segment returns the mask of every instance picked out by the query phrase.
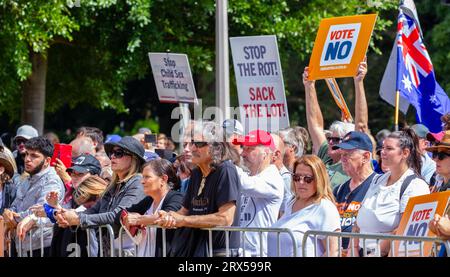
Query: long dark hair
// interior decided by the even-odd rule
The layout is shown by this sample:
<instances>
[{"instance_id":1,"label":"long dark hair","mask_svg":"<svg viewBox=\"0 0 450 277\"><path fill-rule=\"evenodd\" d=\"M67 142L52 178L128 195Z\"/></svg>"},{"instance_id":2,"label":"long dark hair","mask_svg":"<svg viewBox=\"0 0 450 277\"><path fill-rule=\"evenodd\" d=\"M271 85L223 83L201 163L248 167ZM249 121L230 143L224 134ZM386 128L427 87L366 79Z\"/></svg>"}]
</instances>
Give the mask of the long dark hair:
<instances>
[{"instance_id":1,"label":"long dark hair","mask_svg":"<svg viewBox=\"0 0 450 277\"><path fill-rule=\"evenodd\" d=\"M158 177L162 177L163 175L167 175L168 177L168 183L169 187L173 190L178 190L180 187L180 181L173 166L171 162L165 159L156 159L145 163L142 167L142 170L148 166L150 166L154 174L158 176Z\"/></svg>"},{"instance_id":2,"label":"long dark hair","mask_svg":"<svg viewBox=\"0 0 450 277\"><path fill-rule=\"evenodd\" d=\"M401 150L406 149L406 148L410 150L410 154L407 160L407 164L409 168L410 168L414 171L416 175L421 176L421 170L422 164L421 155L419 151L419 140L416 134L413 129L409 128L405 128L400 131L396 131L388 135L388 138L393 138L399 140L398 144Z\"/></svg>"},{"instance_id":3,"label":"long dark hair","mask_svg":"<svg viewBox=\"0 0 450 277\"><path fill-rule=\"evenodd\" d=\"M209 152L211 156L212 160L210 165L212 169L214 169L218 167L221 163L227 160L231 160L235 165L239 165L240 159L240 157L236 149L233 148L229 143L225 142L214 142L210 144L210 148Z\"/></svg>"}]
</instances>

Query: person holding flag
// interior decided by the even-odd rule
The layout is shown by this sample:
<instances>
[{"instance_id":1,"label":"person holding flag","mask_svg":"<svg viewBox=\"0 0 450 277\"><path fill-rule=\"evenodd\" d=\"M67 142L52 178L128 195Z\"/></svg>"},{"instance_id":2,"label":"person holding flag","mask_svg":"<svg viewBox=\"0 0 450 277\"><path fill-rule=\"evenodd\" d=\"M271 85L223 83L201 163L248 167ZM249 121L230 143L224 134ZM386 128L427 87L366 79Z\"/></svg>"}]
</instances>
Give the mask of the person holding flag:
<instances>
[{"instance_id":1,"label":"person holding flag","mask_svg":"<svg viewBox=\"0 0 450 277\"><path fill-rule=\"evenodd\" d=\"M385 71L380 89L380 96L384 99L392 104L393 81L392 76L396 76L395 80L397 96L408 102L415 107L417 123L423 124L432 132L440 132L442 127L439 118L450 111L450 99L442 88L437 82L431 60L423 41L418 18L413 0L406 0L401 3L399 10L396 41L387 67ZM398 111L400 104L396 102L396 128L398 128ZM406 113L405 105L401 110ZM396 57L396 66L395 63L395 55Z\"/></svg>"}]
</instances>

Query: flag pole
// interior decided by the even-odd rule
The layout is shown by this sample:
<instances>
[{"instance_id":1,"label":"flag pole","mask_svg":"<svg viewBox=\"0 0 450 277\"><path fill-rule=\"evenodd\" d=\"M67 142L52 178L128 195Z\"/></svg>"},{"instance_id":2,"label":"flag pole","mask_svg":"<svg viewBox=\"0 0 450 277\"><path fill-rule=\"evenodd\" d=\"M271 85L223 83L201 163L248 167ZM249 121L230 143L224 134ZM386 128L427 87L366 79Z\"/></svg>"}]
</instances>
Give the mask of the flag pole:
<instances>
[{"instance_id":1,"label":"flag pole","mask_svg":"<svg viewBox=\"0 0 450 277\"><path fill-rule=\"evenodd\" d=\"M399 131L399 101L400 95L399 90L396 91L395 106L395 117L394 121L395 127L394 125L395 131Z\"/></svg>"}]
</instances>

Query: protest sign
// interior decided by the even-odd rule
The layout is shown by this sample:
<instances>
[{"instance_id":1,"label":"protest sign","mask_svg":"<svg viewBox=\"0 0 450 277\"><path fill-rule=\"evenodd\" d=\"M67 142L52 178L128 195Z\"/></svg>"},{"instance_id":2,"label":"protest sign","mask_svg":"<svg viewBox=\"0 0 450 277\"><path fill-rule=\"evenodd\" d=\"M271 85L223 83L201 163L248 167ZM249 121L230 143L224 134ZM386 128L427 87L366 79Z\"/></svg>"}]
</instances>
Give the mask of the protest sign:
<instances>
[{"instance_id":1,"label":"protest sign","mask_svg":"<svg viewBox=\"0 0 450 277\"><path fill-rule=\"evenodd\" d=\"M251 36L247 37L238 37L230 38L238 95L239 100L241 121L244 127L246 133L253 130L258 129L274 132L280 129L289 127L289 118L286 100L280 60L277 45L276 36Z\"/></svg>"},{"instance_id":2,"label":"protest sign","mask_svg":"<svg viewBox=\"0 0 450 277\"><path fill-rule=\"evenodd\" d=\"M160 102L175 103L197 103L197 98L187 55L183 54L163 53L148 53Z\"/></svg>"},{"instance_id":3,"label":"protest sign","mask_svg":"<svg viewBox=\"0 0 450 277\"><path fill-rule=\"evenodd\" d=\"M309 65L309 79L314 80L328 78L351 77L356 75L359 63L363 60L368 47L377 16L376 14L348 16L323 19L320 23Z\"/></svg>"},{"instance_id":4,"label":"protest sign","mask_svg":"<svg viewBox=\"0 0 450 277\"><path fill-rule=\"evenodd\" d=\"M435 214L443 215L444 213L448 213L450 191L435 193L410 198L404 213L402 217L396 234L403 236L434 237L435 235L428 229L428 223L433 219ZM410 257L415 256L420 256L420 241L410 241L405 243L404 241L396 241L394 244L394 256L406 256ZM423 244L423 256L429 256L431 252L432 246L432 242L427 242ZM407 254L405 251L407 248Z\"/></svg>"}]
</instances>

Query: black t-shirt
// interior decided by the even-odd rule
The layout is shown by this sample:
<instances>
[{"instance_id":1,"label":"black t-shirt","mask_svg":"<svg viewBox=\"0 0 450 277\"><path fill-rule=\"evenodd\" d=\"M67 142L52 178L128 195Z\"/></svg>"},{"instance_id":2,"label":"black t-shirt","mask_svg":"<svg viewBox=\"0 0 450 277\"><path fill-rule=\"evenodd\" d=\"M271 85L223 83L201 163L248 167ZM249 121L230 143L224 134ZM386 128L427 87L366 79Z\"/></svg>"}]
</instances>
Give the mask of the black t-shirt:
<instances>
[{"instance_id":1,"label":"black t-shirt","mask_svg":"<svg viewBox=\"0 0 450 277\"><path fill-rule=\"evenodd\" d=\"M188 187L183 203L183 207L189 211L188 215L203 215L217 213L220 207L227 203L232 202L236 203L236 210L232 226L239 226L239 205L240 195L239 191L240 183L235 166L231 161L225 161L220 165L206 177L204 186L200 195L197 195L202 181L202 174L199 168L195 168L192 172ZM196 257L208 256L208 231L201 230L196 228L179 228L174 236L173 249L169 256ZM213 250L217 251L225 249L225 232L213 232ZM239 232L230 232L230 248L238 249L239 245Z\"/></svg>"},{"instance_id":2,"label":"black t-shirt","mask_svg":"<svg viewBox=\"0 0 450 277\"><path fill-rule=\"evenodd\" d=\"M356 188L350 192L350 180L341 185L336 187L333 191L333 193L336 199L337 206L340 216L341 228L341 232L352 232L352 227L355 221L362 202L371 183L373 178L378 174L374 172ZM344 237L342 240L342 246L345 250L348 247L349 239Z\"/></svg>"}]
</instances>

